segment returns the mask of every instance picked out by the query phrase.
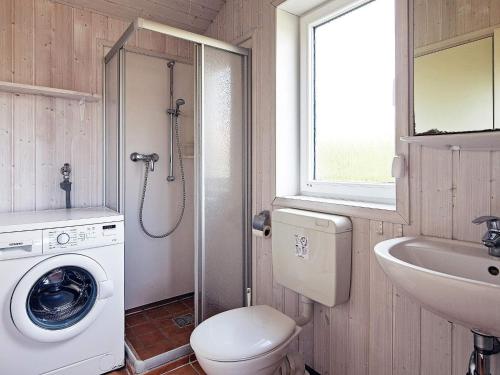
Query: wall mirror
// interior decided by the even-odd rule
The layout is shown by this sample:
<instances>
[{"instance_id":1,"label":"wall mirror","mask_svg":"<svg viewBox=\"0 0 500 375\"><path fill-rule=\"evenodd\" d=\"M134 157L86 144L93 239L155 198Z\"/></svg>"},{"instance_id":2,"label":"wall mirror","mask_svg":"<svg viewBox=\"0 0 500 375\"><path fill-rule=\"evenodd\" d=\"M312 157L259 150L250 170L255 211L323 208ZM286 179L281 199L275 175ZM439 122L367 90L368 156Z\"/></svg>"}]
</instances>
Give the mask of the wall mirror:
<instances>
[{"instance_id":1,"label":"wall mirror","mask_svg":"<svg viewBox=\"0 0 500 375\"><path fill-rule=\"evenodd\" d=\"M500 122L495 125L495 118L500 116L500 87L496 87L496 74L500 79L500 65L496 66L495 54L500 56L500 51L495 51L495 40L500 41L500 21L495 22L494 17L478 17L459 6L458 2L450 2L446 0L414 0L414 135L442 134L487 131L499 130Z\"/></svg>"}]
</instances>

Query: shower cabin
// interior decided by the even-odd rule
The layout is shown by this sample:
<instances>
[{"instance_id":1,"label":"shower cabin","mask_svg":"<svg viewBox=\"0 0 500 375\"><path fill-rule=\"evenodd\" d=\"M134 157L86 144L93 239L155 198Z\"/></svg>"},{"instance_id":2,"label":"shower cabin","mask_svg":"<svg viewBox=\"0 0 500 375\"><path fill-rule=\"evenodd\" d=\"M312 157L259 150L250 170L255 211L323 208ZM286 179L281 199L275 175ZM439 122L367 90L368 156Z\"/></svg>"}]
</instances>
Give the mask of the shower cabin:
<instances>
[{"instance_id":1,"label":"shower cabin","mask_svg":"<svg viewBox=\"0 0 500 375\"><path fill-rule=\"evenodd\" d=\"M189 335L196 324L217 313L249 304L251 293L251 241L250 220L251 174L250 85L250 50L144 19L136 19L105 56L105 206L125 214L125 268L126 352L136 372L141 373L189 353ZM164 56L130 47L128 42L141 30L157 33L189 42L192 47L192 59Z\"/></svg>"}]
</instances>

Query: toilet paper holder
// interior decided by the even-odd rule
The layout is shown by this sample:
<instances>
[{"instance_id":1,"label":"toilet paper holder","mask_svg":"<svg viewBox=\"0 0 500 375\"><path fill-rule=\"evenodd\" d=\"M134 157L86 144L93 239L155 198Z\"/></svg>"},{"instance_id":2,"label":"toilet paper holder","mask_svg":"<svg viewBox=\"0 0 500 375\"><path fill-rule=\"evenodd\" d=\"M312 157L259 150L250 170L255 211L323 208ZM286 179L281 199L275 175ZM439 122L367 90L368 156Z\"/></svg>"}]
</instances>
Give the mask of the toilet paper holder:
<instances>
[{"instance_id":1,"label":"toilet paper holder","mask_svg":"<svg viewBox=\"0 0 500 375\"><path fill-rule=\"evenodd\" d=\"M253 216L252 227L252 234L258 237L269 238L271 235L271 216L270 211L264 210L258 214Z\"/></svg>"}]
</instances>

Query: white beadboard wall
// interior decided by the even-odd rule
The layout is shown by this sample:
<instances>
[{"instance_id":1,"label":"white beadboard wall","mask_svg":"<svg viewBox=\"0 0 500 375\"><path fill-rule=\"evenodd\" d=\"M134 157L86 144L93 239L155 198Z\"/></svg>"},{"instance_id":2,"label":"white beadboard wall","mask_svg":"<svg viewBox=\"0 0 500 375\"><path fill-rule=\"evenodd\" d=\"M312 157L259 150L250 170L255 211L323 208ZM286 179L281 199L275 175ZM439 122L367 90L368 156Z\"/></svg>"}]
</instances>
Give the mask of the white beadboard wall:
<instances>
[{"instance_id":1,"label":"white beadboard wall","mask_svg":"<svg viewBox=\"0 0 500 375\"><path fill-rule=\"evenodd\" d=\"M425 310L391 284L376 262L373 251L373 245L382 240L402 235L428 235L479 242L483 229L470 224L473 218L483 214L500 214L500 152L456 152L435 150L412 145L410 158L411 210L411 225L401 225L353 217L353 267L351 297L349 303L330 309L316 304L314 327L309 327L296 345L304 353L308 363L322 374L345 375L463 375L466 371L468 359L472 348L472 335L467 329L449 322ZM275 194L274 146L275 142L274 84L275 54L274 35L275 29L274 6L283 1L259 0L228 0L215 21L208 29L208 35L236 43L253 35L254 71L254 168L254 212L270 208ZM500 24L500 4L499 0L457 1L437 0L415 0L415 15L419 37L416 41L417 47ZM255 263L256 303L270 304L290 315L296 314L298 309L297 295L273 282L271 259L271 244L269 240L255 239Z\"/></svg>"},{"instance_id":2,"label":"white beadboard wall","mask_svg":"<svg viewBox=\"0 0 500 375\"><path fill-rule=\"evenodd\" d=\"M65 161L73 166L73 204L77 207L95 206L103 203L102 158L102 102L82 104L74 100L58 99L41 96L0 93L0 212L64 208L64 192L58 187L61 177L59 169ZM114 42L126 28L127 22L84 9L76 8L46 0L0 0L0 81L45 86L97 94L102 95L102 75L103 41ZM142 31L135 36L131 45L162 54L191 58L192 49L189 43Z\"/></svg>"}]
</instances>

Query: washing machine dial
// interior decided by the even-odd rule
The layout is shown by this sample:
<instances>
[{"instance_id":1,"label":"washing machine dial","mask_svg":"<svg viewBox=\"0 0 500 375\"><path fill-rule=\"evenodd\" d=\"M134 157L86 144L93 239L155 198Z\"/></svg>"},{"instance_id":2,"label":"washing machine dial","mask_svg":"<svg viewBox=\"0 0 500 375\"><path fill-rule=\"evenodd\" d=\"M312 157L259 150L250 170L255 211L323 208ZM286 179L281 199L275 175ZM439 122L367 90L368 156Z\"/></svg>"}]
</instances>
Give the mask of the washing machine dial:
<instances>
[{"instance_id":1,"label":"washing machine dial","mask_svg":"<svg viewBox=\"0 0 500 375\"><path fill-rule=\"evenodd\" d=\"M66 244L70 241L70 237L68 233L62 232L64 233L60 233L57 237L57 243L61 245L65 245Z\"/></svg>"}]
</instances>

